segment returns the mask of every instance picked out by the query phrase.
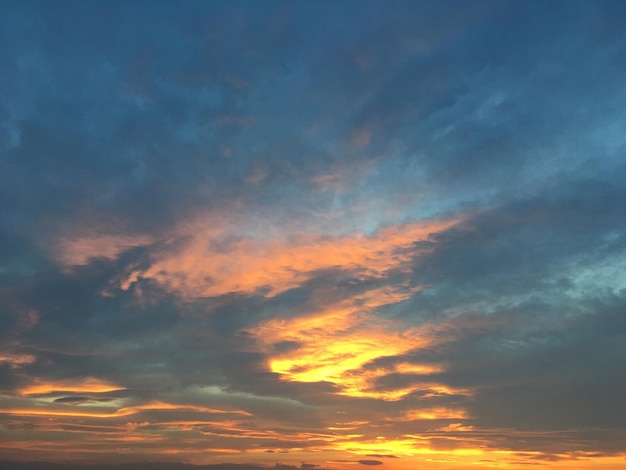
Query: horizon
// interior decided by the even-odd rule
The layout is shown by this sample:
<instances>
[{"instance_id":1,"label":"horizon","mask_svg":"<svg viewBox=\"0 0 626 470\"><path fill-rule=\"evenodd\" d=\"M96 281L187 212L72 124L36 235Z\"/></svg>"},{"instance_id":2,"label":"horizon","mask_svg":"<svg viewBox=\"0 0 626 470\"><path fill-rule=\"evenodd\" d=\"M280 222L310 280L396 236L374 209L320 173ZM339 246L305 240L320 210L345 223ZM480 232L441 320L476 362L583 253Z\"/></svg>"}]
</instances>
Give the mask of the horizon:
<instances>
[{"instance_id":1,"label":"horizon","mask_svg":"<svg viewBox=\"0 0 626 470\"><path fill-rule=\"evenodd\" d=\"M206 466L206 470L342 470L375 468L390 470L522 469L591 470L626 468L626 85L626 1L467 1L152 1L4 0L0 6L0 467L24 470L143 468Z\"/></svg>"}]
</instances>

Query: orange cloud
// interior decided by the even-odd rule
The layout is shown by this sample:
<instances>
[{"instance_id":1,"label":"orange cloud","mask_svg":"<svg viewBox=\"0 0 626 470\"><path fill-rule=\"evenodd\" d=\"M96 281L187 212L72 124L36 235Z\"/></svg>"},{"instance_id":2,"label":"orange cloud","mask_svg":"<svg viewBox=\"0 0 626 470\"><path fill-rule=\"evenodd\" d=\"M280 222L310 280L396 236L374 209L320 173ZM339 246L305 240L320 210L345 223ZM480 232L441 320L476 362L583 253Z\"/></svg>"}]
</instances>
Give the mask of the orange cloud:
<instances>
[{"instance_id":1,"label":"orange cloud","mask_svg":"<svg viewBox=\"0 0 626 470\"><path fill-rule=\"evenodd\" d=\"M10 415L27 416L67 417L103 418L110 418L124 415L117 412L111 413L83 410L61 409L35 408L10 408L2 411L2 413Z\"/></svg>"},{"instance_id":2,"label":"orange cloud","mask_svg":"<svg viewBox=\"0 0 626 470\"><path fill-rule=\"evenodd\" d=\"M9 365L13 369L21 367L21 366L34 363L36 361L36 357L34 355L24 354L0 353L0 363L4 363Z\"/></svg>"},{"instance_id":3,"label":"orange cloud","mask_svg":"<svg viewBox=\"0 0 626 470\"><path fill-rule=\"evenodd\" d=\"M23 396L30 395L42 395L54 393L103 393L121 390L125 390L125 387L119 386L108 381L92 377L61 380L53 381L46 381L36 380L34 383L19 390L18 393Z\"/></svg>"},{"instance_id":4,"label":"orange cloud","mask_svg":"<svg viewBox=\"0 0 626 470\"><path fill-rule=\"evenodd\" d=\"M446 426L441 427L437 429L438 431L447 432L469 432L474 431L474 427L470 425L465 425L461 423L453 423Z\"/></svg>"},{"instance_id":5,"label":"orange cloud","mask_svg":"<svg viewBox=\"0 0 626 470\"><path fill-rule=\"evenodd\" d=\"M380 277L390 270L399 269L415 255L414 243L428 239L431 234L447 229L457 221L451 220L422 223L408 223L383 229L371 236L356 234L336 238L311 235L304 235L261 240L248 237L235 238L229 227L221 227L219 217L214 224L199 223L181 225L170 243L161 252L153 254L153 263L148 269L133 271L122 283L123 288L128 288L132 282L141 278L153 279L171 291L186 297L216 296L236 292L252 293L262 289L272 296L298 286L314 276L315 272L326 269L346 269L361 277Z\"/></svg>"},{"instance_id":6,"label":"orange cloud","mask_svg":"<svg viewBox=\"0 0 626 470\"><path fill-rule=\"evenodd\" d=\"M1 412L10 415L33 416L54 416L77 417L104 418L115 418L129 416L137 414L143 411L194 411L199 413L216 414L231 414L249 417L251 414L242 410L224 410L195 405L185 404L174 404L156 401L147 404L125 407L123 407L111 412L109 407L105 408L99 407L83 407L79 408L73 407L60 406L52 408L41 407L31 408L9 408Z\"/></svg>"},{"instance_id":7,"label":"orange cloud","mask_svg":"<svg viewBox=\"0 0 626 470\"><path fill-rule=\"evenodd\" d=\"M242 410L225 410L195 405L185 404L174 404L156 401L147 404L122 408L117 411L118 415L134 414L140 411L147 410L187 410L196 411L200 413L223 414L233 414L245 416L252 416L251 414Z\"/></svg>"}]
</instances>

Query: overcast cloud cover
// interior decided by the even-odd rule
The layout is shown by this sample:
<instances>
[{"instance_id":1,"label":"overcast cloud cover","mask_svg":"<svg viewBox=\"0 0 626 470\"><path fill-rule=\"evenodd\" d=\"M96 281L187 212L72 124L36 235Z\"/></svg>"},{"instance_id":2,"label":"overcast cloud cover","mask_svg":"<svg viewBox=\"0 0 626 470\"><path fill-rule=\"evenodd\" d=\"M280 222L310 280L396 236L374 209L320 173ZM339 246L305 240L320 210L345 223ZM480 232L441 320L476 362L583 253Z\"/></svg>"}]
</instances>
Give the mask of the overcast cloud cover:
<instances>
[{"instance_id":1,"label":"overcast cloud cover","mask_svg":"<svg viewBox=\"0 0 626 470\"><path fill-rule=\"evenodd\" d=\"M146 462L215 465L209 469L337 469L376 467L386 469L526 468L615 469L626 465L626 1L182 1L4 1L0 4L0 461L43 461L22 469L58 468L44 462L109 464Z\"/></svg>"}]
</instances>

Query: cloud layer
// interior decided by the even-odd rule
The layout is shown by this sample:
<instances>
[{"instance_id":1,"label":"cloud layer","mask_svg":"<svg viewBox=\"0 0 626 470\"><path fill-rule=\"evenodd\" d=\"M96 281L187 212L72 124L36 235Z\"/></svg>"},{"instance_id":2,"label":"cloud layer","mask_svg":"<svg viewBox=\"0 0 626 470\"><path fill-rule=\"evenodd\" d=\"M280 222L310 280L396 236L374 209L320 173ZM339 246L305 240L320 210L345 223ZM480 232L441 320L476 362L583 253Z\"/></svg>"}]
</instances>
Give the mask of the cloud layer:
<instances>
[{"instance_id":1,"label":"cloud layer","mask_svg":"<svg viewBox=\"0 0 626 470\"><path fill-rule=\"evenodd\" d=\"M68 2L10 1L0 5L0 313L0 460L30 469L55 464L197 465L220 468L344 469L374 466L393 470L523 466L563 469L615 469L625 463L626 259L626 91L621 80L626 70L626 8L618 1L542 3L497 1L292 3L287 1L224 3L193 2Z\"/></svg>"}]
</instances>

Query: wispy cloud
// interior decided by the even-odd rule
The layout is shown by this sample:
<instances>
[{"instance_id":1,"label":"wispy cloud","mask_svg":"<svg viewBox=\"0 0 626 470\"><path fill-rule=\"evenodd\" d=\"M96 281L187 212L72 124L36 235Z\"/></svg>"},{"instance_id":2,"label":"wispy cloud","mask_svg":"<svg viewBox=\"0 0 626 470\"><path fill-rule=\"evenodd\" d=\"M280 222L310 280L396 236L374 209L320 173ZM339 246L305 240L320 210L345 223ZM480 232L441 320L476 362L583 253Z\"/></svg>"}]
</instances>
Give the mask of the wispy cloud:
<instances>
[{"instance_id":1,"label":"wispy cloud","mask_svg":"<svg viewBox=\"0 0 626 470\"><path fill-rule=\"evenodd\" d=\"M415 254L406 250L420 251L413 246L432 235L453 225L456 221L434 221L430 223L410 223L383 229L370 237L359 233L342 237L329 237L317 235L296 235L263 240L241 235L220 227L220 221L210 219L205 222L189 225L183 224L172 243L153 255L153 261L148 269L132 272L124 283L127 287L130 282L142 279L153 280L175 293L187 298L210 297L235 293L254 294L264 290L270 296L301 286L322 270L344 270L354 277L379 277L390 271L401 269Z\"/></svg>"}]
</instances>

